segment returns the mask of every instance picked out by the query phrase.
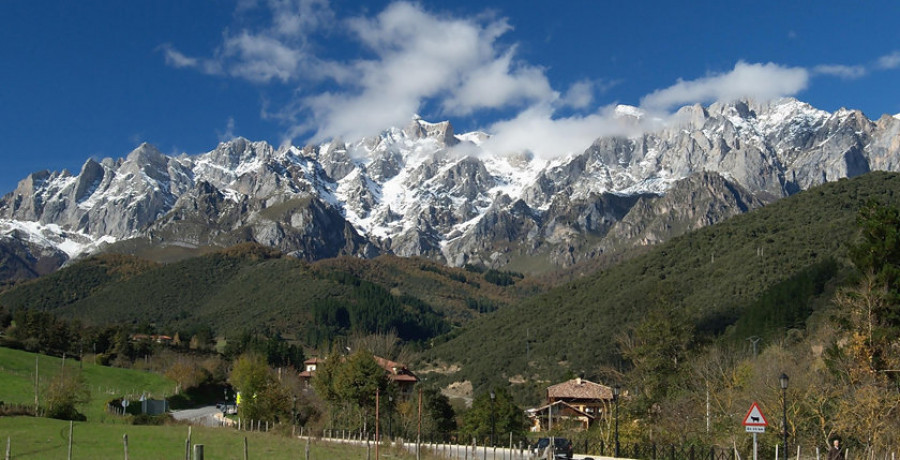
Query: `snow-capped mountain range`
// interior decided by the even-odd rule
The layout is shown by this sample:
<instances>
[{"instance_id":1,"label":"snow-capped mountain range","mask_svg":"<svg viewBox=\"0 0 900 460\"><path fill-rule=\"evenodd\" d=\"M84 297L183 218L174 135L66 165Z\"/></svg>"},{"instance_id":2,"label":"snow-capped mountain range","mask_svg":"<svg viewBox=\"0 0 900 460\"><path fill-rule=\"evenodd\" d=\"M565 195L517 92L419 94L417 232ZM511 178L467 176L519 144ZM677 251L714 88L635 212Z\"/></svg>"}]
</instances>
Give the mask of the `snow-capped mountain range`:
<instances>
[{"instance_id":1,"label":"snow-capped mountain range","mask_svg":"<svg viewBox=\"0 0 900 460\"><path fill-rule=\"evenodd\" d=\"M876 170L900 171L900 119L887 115L873 122L860 112L842 109L830 114L791 98L760 104L745 101L684 108L651 131L597 139L586 151L543 160L523 151L505 155L487 155L481 145L491 136L479 132L455 134L450 122L430 123L415 117L405 128L392 128L375 137L349 142L339 140L302 148L234 139L202 155L171 157L145 143L121 159L87 160L79 173L41 171L28 176L0 200L0 253L9 263L34 267L38 260L60 261L122 244L201 246L257 241L310 260L347 254L369 257L385 253L426 256L452 264L476 263L493 266L521 263L525 259L565 266L624 244L648 244L672 236L670 228L694 229L824 182ZM623 121L640 127L646 116L639 108L620 106L614 113Z\"/></svg>"}]
</instances>

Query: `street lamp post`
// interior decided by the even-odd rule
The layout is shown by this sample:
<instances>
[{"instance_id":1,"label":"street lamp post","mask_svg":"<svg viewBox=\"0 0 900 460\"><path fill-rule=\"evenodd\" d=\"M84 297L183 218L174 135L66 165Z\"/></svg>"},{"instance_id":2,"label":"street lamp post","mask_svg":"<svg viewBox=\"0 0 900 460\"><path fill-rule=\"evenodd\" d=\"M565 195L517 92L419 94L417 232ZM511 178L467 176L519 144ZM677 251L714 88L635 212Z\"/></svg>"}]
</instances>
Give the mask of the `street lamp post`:
<instances>
[{"instance_id":1,"label":"street lamp post","mask_svg":"<svg viewBox=\"0 0 900 460\"><path fill-rule=\"evenodd\" d=\"M618 403L620 387L618 384L613 387L613 398L615 405L615 431L614 437L615 443L614 450L614 454L617 459L620 455L620 448L618 426L618 414L619 412L618 407Z\"/></svg>"},{"instance_id":2,"label":"street lamp post","mask_svg":"<svg viewBox=\"0 0 900 460\"><path fill-rule=\"evenodd\" d=\"M223 413L223 418L226 414L227 416L228 408L228 390L227 388L223 388L224 396L224 400L221 409Z\"/></svg>"},{"instance_id":3,"label":"street lamp post","mask_svg":"<svg viewBox=\"0 0 900 460\"><path fill-rule=\"evenodd\" d=\"M786 414L786 392L788 385L789 380L788 376L783 372L779 378L780 386L782 390L783 416L783 428L784 450L784 459L787 460L788 458L788 430Z\"/></svg>"},{"instance_id":4,"label":"street lamp post","mask_svg":"<svg viewBox=\"0 0 900 460\"><path fill-rule=\"evenodd\" d=\"M392 412L393 398L390 394L389 396L388 413L388 436L390 440L393 440L392 431Z\"/></svg>"},{"instance_id":5,"label":"street lamp post","mask_svg":"<svg viewBox=\"0 0 900 460\"><path fill-rule=\"evenodd\" d=\"M494 404L496 396L495 392L492 389L490 393L491 407L491 433L490 440L491 446L495 446L495 423Z\"/></svg>"}]
</instances>

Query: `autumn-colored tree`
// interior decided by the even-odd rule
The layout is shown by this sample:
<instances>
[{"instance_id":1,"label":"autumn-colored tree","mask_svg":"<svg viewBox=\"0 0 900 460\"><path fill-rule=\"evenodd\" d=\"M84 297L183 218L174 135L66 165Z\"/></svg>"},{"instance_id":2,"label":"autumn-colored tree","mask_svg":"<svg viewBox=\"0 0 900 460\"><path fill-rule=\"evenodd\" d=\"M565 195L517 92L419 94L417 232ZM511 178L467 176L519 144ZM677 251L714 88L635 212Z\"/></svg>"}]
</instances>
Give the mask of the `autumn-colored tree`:
<instances>
[{"instance_id":1,"label":"autumn-colored tree","mask_svg":"<svg viewBox=\"0 0 900 460\"><path fill-rule=\"evenodd\" d=\"M241 417L247 419L263 419L275 421L290 420L292 413L292 397L289 390L274 376L263 355L254 353L240 355L234 363L229 379L230 383L240 394L240 402L238 406L238 410Z\"/></svg>"},{"instance_id":2,"label":"autumn-colored tree","mask_svg":"<svg viewBox=\"0 0 900 460\"><path fill-rule=\"evenodd\" d=\"M448 398L435 388L422 388L421 394L422 398L421 427L422 436L428 439L445 439L457 430L456 414L451 406ZM392 428L393 434L408 437L415 437L419 429L419 421L418 390L408 398L403 398L399 401L395 400L395 405L392 409L383 408L383 417L388 416L392 417ZM382 422L383 430L386 422Z\"/></svg>"},{"instance_id":3,"label":"autumn-colored tree","mask_svg":"<svg viewBox=\"0 0 900 460\"><path fill-rule=\"evenodd\" d=\"M850 256L861 275L859 283L854 287L842 290L836 297L835 303L838 308L836 318L842 329L829 352L829 367L840 385L840 394L832 422L833 428L868 448L888 443L900 429L900 396L897 392L898 375L895 371L900 367L900 275L900 209L870 203L861 209L857 221L861 230L860 241L850 249Z\"/></svg>"},{"instance_id":4,"label":"autumn-colored tree","mask_svg":"<svg viewBox=\"0 0 900 460\"><path fill-rule=\"evenodd\" d=\"M53 377L43 392L43 401L47 417L68 420L84 420L84 416L78 412L78 407L88 403L90 399L90 392L80 371L76 369L65 368L61 373Z\"/></svg>"},{"instance_id":5,"label":"autumn-colored tree","mask_svg":"<svg viewBox=\"0 0 900 460\"><path fill-rule=\"evenodd\" d=\"M198 386L210 378L209 372L201 366L197 359L184 355L175 358L175 361L165 370L165 376L176 381L181 392Z\"/></svg>"}]
</instances>

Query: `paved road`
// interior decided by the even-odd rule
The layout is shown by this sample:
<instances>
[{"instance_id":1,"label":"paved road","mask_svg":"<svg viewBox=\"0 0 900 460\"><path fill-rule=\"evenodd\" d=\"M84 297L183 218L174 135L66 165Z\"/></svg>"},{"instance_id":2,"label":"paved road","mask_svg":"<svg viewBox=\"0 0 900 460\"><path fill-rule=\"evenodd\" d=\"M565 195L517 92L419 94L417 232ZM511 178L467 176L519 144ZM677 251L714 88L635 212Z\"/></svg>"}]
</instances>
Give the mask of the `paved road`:
<instances>
[{"instance_id":1,"label":"paved road","mask_svg":"<svg viewBox=\"0 0 900 460\"><path fill-rule=\"evenodd\" d=\"M188 421L192 424L208 426L222 426L221 415L221 411L214 406L205 406L200 408L177 411L173 411L172 415L174 419L179 420Z\"/></svg>"},{"instance_id":2,"label":"paved road","mask_svg":"<svg viewBox=\"0 0 900 460\"><path fill-rule=\"evenodd\" d=\"M516 449L500 448L495 449L491 448L486 449L481 445L473 452L472 445L423 444L423 449L429 451L435 456L454 460L459 459L482 460L544 460L531 456L529 452ZM324 440L337 443L365 446L369 443L365 441L335 438L321 438ZM583 459L604 460L629 460L624 458L613 459L615 458L595 455L574 454L573 460ZM410 452L415 452L416 446L414 441L403 443L404 447Z\"/></svg>"}]
</instances>

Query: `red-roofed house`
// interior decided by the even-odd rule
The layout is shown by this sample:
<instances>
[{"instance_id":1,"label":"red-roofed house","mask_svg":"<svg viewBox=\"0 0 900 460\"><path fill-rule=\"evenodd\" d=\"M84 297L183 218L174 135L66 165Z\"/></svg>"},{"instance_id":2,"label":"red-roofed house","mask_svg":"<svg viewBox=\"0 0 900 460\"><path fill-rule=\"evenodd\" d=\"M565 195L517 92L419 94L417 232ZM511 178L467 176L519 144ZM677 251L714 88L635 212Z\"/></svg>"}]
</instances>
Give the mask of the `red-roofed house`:
<instances>
[{"instance_id":1,"label":"red-roofed house","mask_svg":"<svg viewBox=\"0 0 900 460\"><path fill-rule=\"evenodd\" d=\"M578 378L547 387L547 404L527 411L529 417L532 421L531 431L541 431L550 430L555 426L561 423L578 425L583 429L588 429L599 417L608 412L613 399L612 388L583 379Z\"/></svg>"},{"instance_id":2,"label":"red-roofed house","mask_svg":"<svg viewBox=\"0 0 900 460\"><path fill-rule=\"evenodd\" d=\"M389 380L396 385L401 395L408 395L412 393L414 387L418 380L417 378L405 365L376 356L374 356L375 361L386 371Z\"/></svg>"},{"instance_id":3,"label":"red-roofed house","mask_svg":"<svg viewBox=\"0 0 900 460\"><path fill-rule=\"evenodd\" d=\"M312 358L304 361L304 370L298 374L299 377L304 384L304 386L308 388L310 385L310 381L317 367L323 360L318 358Z\"/></svg>"}]
</instances>

